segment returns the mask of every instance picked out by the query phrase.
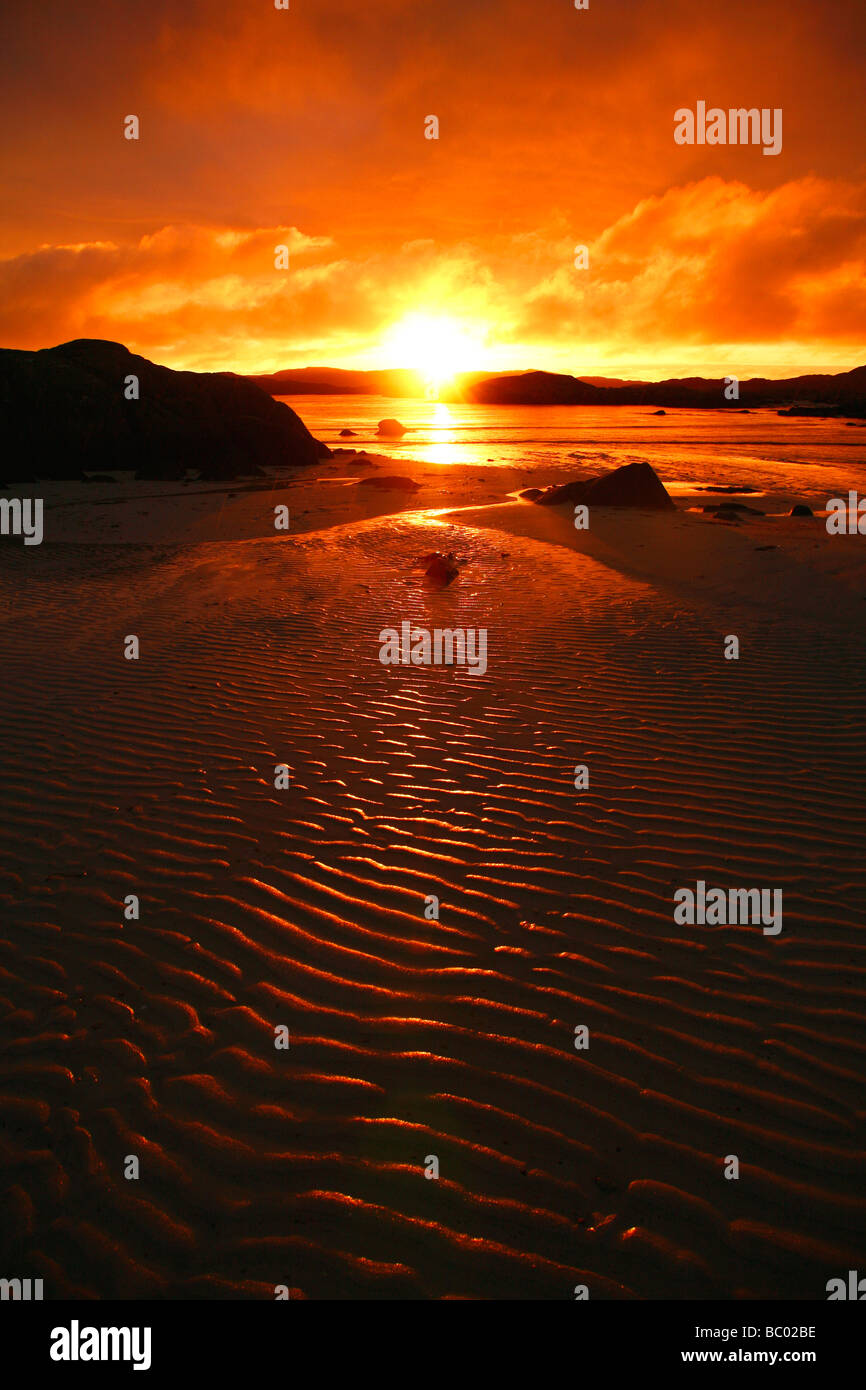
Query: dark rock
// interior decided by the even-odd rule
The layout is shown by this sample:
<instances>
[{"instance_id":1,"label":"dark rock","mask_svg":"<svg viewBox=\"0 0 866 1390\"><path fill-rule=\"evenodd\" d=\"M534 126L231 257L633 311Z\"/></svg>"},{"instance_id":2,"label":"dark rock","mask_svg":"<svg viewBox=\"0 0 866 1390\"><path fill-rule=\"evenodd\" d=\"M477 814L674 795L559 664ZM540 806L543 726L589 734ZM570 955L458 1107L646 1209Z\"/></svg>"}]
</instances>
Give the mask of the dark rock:
<instances>
[{"instance_id":1,"label":"dark rock","mask_svg":"<svg viewBox=\"0 0 866 1390\"><path fill-rule=\"evenodd\" d=\"M143 478L182 480L188 468L198 469L203 480L259 474L267 466L312 465L331 451L313 437L296 414L248 380L231 373L194 373L157 366L115 342L83 339L39 351L0 350L0 415L7 454L28 481L38 477L61 479L77 478L83 470L103 472L124 468ZM140 399L127 401L124 391L126 376L138 377Z\"/></svg>"},{"instance_id":2,"label":"dark rock","mask_svg":"<svg viewBox=\"0 0 866 1390\"><path fill-rule=\"evenodd\" d=\"M593 506L624 506L657 510L675 510L675 505L654 470L647 462L626 465L601 476L547 488L537 500L537 505L556 505L562 503L581 503Z\"/></svg>"},{"instance_id":3,"label":"dark rock","mask_svg":"<svg viewBox=\"0 0 866 1390\"><path fill-rule=\"evenodd\" d=\"M357 487L376 487L382 489L388 489L408 491L418 491L421 485L409 477L397 475L377 476L363 478L358 480Z\"/></svg>"},{"instance_id":4,"label":"dark rock","mask_svg":"<svg viewBox=\"0 0 866 1390\"><path fill-rule=\"evenodd\" d=\"M704 513L715 514L721 518L734 516L741 514L761 516L766 514L762 511L751 508L742 503L724 502L726 503L706 505L702 509Z\"/></svg>"},{"instance_id":5,"label":"dark rock","mask_svg":"<svg viewBox=\"0 0 866 1390\"><path fill-rule=\"evenodd\" d=\"M434 552L431 554L423 557L419 563L424 567L425 577L433 584L439 587L446 587L457 577L459 570L453 551L445 555L439 552Z\"/></svg>"},{"instance_id":6,"label":"dark rock","mask_svg":"<svg viewBox=\"0 0 866 1390\"><path fill-rule=\"evenodd\" d=\"M389 418L378 421L377 434L384 437L401 437L407 432L407 428L403 426L399 421L393 418Z\"/></svg>"},{"instance_id":7,"label":"dark rock","mask_svg":"<svg viewBox=\"0 0 866 1390\"><path fill-rule=\"evenodd\" d=\"M696 486L695 491L705 491L710 493L743 495L758 492L757 488L746 485L738 486L705 486Z\"/></svg>"},{"instance_id":8,"label":"dark rock","mask_svg":"<svg viewBox=\"0 0 866 1390\"><path fill-rule=\"evenodd\" d=\"M813 517L814 514L811 508L805 504L795 504L790 511L789 515L793 517Z\"/></svg>"},{"instance_id":9,"label":"dark rock","mask_svg":"<svg viewBox=\"0 0 866 1390\"><path fill-rule=\"evenodd\" d=\"M667 412L663 409L659 409L651 413L656 416L665 416Z\"/></svg>"},{"instance_id":10,"label":"dark rock","mask_svg":"<svg viewBox=\"0 0 866 1390\"><path fill-rule=\"evenodd\" d=\"M347 428L343 428L345 429L341 429L339 433L340 437L356 437L356 432Z\"/></svg>"},{"instance_id":11,"label":"dark rock","mask_svg":"<svg viewBox=\"0 0 866 1390\"><path fill-rule=\"evenodd\" d=\"M542 496L542 489L535 487L530 487L521 490L518 495L522 498L533 501Z\"/></svg>"}]
</instances>

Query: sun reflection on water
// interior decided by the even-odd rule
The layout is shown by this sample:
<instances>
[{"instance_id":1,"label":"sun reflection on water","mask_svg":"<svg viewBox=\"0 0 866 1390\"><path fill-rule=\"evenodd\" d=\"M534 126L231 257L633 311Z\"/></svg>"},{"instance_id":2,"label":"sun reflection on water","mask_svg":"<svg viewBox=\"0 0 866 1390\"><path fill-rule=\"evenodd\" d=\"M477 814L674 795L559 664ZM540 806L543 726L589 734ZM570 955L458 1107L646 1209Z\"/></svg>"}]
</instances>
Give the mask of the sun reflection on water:
<instances>
[{"instance_id":1,"label":"sun reflection on water","mask_svg":"<svg viewBox=\"0 0 866 1390\"><path fill-rule=\"evenodd\" d=\"M432 443L428 449L430 461L437 464L449 465L458 462L458 452L455 446L454 416L446 403L436 401L431 422Z\"/></svg>"}]
</instances>

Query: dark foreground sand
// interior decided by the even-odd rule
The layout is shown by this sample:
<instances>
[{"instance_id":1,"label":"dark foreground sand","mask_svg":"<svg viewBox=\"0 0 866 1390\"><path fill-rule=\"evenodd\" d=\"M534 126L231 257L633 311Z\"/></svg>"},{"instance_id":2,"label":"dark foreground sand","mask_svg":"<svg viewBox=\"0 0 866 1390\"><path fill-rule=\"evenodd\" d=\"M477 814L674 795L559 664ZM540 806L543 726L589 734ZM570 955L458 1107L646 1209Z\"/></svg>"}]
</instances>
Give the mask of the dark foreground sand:
<instances>
[{"instance_id":1,"label":"dark foreground sand","mask_svg":"<svg viewBox=\"0 0 866 1390\"><path fill-rule=\"evenodd\" d=\"M866 1261L864 1162L864 666L859 560L778 526L775 552L756 552L765 536L684 516L603 519L586 545L532 507L482 511L372 518L298 536L177 546L51 544L3 549L0 565L4 715L0 900L0 1154L5 1168L3 1270L44 1277L46 1297L273 1297L276 1284L301 1297L570 1298L579 1283L594 1297L825 1299L825 1282ZM488 672L380 665L378 632L405 619L425 627L487 627ZM674 925L673 890L696 883L784 889L784 930ZM431 593L411 569L414 556L453 548L464 568L452 588ZM740 635L741 660L723 660L724 636ZM124 921L123 898L140 895L141 920ZM123 638L140 636L141 660L123 660ZM290 788L274 789L275 764L290 765ZM574 790L575 764L589 765L589 789ZM589 1026L589 1050L574 1050L575 1026ZM140 1180L123 1178L127 1155L139 1156ZM724 1179L726 1155L739 1156L740 1179ZM278 1024L290 1028L289 1051L273 1048ZM424 917L429 894L441 898L439 922ZM424 1178L428 1155L439 1157L439 1181Z\"/></svg>"}]
</instances>

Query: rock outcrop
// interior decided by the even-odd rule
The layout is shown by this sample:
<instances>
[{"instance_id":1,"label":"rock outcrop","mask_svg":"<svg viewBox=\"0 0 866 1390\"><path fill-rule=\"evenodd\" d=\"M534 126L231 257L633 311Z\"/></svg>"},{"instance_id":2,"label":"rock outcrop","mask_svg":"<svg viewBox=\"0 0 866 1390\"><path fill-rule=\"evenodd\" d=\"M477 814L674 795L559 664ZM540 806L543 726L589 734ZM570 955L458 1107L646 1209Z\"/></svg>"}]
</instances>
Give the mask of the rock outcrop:
<instances>
[{"instance_id":1,"label":"rock outcrop","mask_svg":"<svg viewBox=\"0 0 866 1390\"><path fill-rule=\"evenodd\" d=\"M764 512L741 503L725 502L724 503L708 505L702 508L703 513L714 515L721 519L748 515L763 516Z\"/></svg>"},{"instance_id":2,"label":"rock outcrop","mask_svg":"<svg viewBox=\"0 0 866 1390\"><path fill-rule=\"evenodd\" d=\"M83 339L39 351L0 350L0 416L10 477L17 481L78 478L82 471L133 470L141 478L183 478L187 469L197 469L205 479L222 479L259 474L265 466L310 465L331 454L327 446L314 439L296 413L245 378L233 374L175 371L152 363L114 342ZM126 398L137 390L138 399Z\"/></svg>"},{"instance_id":3,"label":"rock outcrop","mask_svg":"<svg viewBox=\"0 0 866 1390\"><path fill-rule=\"evenodd\" d=\"M606 474L591 478L548 487L535 500L537 505L555 505L565 503L581 503L589 506L630 507L658 510L674 510L675 505L654 470L647 462L624 465Z\"/></svg>"},{"instance_id":4,"label":"rock outcrop","mask_svg":"<svg viewBox=\"0 0 866 1390\"><path fill-rule=\"evenodd\" d=\"M385 490L417 491L420 487L419 483L409 477L397 475L389 475L383 476L376 475L367 477L358 480L357 487L373 487Z\"/></svg>"},{"instance_id":5,"label":"rock outcrop","mask_svg":"<svg viewBox=\"0 0 866 1390\"><path fill-rule=\"evenodd\" d=\"M378 422L377 435L381 437L389 437L398 438L403 436L407 431L407 427L405 427L397 420L393 418L386 418Z\"/></svg>"},{"instance_id":6,"label":"rock outcrop","mask_svg":"<svg viewBox=\"0 0 866 1390\"><path fill-rule=\"evenodd\" d=\"M434 587L441 588L446 587L458 576L459 569L454 552L443 553L439 552L432 552L420 558L416 564L416 568L423 568L426 580Z\"/></svg>"}]
</instances>

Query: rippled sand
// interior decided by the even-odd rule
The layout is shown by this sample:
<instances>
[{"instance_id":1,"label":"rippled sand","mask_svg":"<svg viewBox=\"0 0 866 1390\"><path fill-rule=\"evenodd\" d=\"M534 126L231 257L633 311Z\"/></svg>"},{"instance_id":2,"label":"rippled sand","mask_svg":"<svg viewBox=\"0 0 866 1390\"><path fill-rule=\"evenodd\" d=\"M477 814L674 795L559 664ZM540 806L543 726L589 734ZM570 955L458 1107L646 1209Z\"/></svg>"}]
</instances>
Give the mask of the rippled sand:
<instances>
[{"instance_id":1,"label":"rippled sand","mask_svg":"<svg viewBox=\"0 0 866 1390\"><path fill-rule=\"evenodd\" d=\"M864 1177L864 775L862 599L845 587L837 602L805 604L808 582L776 607L651 581L483 516L448 519L405 514L293 537L168 548L58 545L4 550L0 570L4 712L0 849L0 1151L5 1171L3 1273L43 1276L46 1297L266 1297L280 1284L307 1298L572 1298L579 1283L595 1298L826 1298L825 1283L866 1260ZM380 665L378 632L405 619L426 627L487 627L488 672ZM694 883L784 889L784 928L674 926L673 893ZM414 556L454 548L465 568L452 588L432 594L410 569ZM744 649L739 663L722 659L723 636L736 631ZM123 897L140 895L141 920L124 921ZM123 660L123 638L139 635L141 660ZM290 788L274 789L275 764L290 765ZM140 1157L139 1181L123 1178L127 1155ZM589 789L574 790L577 763L590 767ZM579 1024L591 1029L588 1052L572 1045ZM273 1047L278 1024L290 1028L289 1051ZM439 922L424 917L429 894L441 898ZM730 1154L740 1157L740 1180L723 1177ZM424 1177L428 1155L439 1157L439 1180Z\"/></svg>"}]
</instances>

